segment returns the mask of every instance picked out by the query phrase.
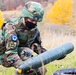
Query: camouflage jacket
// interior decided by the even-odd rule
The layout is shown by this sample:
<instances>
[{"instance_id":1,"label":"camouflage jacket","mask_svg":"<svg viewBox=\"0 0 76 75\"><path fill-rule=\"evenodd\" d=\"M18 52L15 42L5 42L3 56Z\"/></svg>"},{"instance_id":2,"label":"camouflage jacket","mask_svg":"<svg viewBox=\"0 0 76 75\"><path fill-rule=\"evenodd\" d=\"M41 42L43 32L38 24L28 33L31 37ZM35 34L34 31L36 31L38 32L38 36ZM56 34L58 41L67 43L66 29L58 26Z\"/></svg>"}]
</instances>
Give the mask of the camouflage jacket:
<instances>
[{"instance_id":1,"label":"camouflage jacket","mask_svg":"<svg viewBox=\"0 0 76 75\"><path fill-rule=\"evenodd\" d=\"M40 45L41 48L41 43L40 34L37 28L34 29L29 31L23 26L25 25L22 25L22 17L18 17L20 18L9 20L11 21L7 22L3 29L2 35L4 36L5 46L6 46L6 50L10 50L13 51L17 50L18 47L27 47L31 48L31 47L33 43L38 43L36 44ZM36 51L35 51L36 53L38 52Z\"/></svg>"}]
</instances>

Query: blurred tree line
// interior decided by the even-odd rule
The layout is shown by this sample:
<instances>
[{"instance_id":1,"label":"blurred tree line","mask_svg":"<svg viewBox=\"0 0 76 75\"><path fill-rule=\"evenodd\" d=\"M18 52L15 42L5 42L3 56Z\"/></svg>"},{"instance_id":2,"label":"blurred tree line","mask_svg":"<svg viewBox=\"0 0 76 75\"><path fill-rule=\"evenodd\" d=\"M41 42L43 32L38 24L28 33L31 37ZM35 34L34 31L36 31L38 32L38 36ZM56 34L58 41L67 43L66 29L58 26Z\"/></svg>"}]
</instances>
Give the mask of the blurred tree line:
<instances>
[{"instance_id":1,"label":"blurred tree line","mask_svg":"<svg viewBox=\"0 0 76 75\"><path fill-rule=\"evenodd\" d=\"M50 8L46 13L46 19L48 19L48 21L54 23L59 24L63 24L67 22L72 14L73 8L73 0L57 0L54 4L54 5L51 10Z\"/></svg>"},{"instance_id":2,"label":"blurred tree line","mask_svg":"<svg viewBox=\"0 0 76 75\"><path fill-rule=\"evenodd\" d=\"M24 6L25 3L29 1L33 1L40 2L42 4L44 5L42 6L47 6L47 2L48 4L49 2L53 4L55 4L53 3L57 0L0 0L0 10L11 10L15 9L19 6L22 5L20 6Z\"/></svg>"}]
</instances>

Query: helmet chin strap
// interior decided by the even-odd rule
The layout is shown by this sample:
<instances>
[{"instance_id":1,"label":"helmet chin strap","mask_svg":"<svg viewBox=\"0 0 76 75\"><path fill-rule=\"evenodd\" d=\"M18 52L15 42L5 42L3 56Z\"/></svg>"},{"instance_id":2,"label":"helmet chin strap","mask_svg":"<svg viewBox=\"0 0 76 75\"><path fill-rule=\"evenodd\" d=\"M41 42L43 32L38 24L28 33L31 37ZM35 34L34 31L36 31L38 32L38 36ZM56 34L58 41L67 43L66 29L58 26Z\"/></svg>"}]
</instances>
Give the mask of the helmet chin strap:
<instances>
[{"instance_id":1,"label":"helmet chin strap","mask_svg":"<svg viewBox=\"0 0 76 75\"><path fill-rule=\"evenodd\" d=\"M24 17L22 20L23 25L26 26Z\"/></svg>"}]
</instances>

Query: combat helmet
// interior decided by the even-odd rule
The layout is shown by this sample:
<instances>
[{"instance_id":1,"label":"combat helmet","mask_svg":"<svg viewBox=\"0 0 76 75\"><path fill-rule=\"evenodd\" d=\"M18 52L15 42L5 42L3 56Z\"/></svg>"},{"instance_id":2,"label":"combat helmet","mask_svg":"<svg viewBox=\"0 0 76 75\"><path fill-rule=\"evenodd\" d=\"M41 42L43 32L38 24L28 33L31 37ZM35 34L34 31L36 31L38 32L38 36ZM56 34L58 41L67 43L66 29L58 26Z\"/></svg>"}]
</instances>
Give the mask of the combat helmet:
<instances>
[{"instance_id":1,"label":"combat helmet","mask_svg":"<svg viewBox=\"0 0 76 75\"><path fill-rule=\"evenodd\" d=\"M26 3L22 11L21 16L23 17L27 17L37 21L38 22L42 21L44 13L44 8L40 3L32 1L30 1Z\"/></svg>"}]
</instances>

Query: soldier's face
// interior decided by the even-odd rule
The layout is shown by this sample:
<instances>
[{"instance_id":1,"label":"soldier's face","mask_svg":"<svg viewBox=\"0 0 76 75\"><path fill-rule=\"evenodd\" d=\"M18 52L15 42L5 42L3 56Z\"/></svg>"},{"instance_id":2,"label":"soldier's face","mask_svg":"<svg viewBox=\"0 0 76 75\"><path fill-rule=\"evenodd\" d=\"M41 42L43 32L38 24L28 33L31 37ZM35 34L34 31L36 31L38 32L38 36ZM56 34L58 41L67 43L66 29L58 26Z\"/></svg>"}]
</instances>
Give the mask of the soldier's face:
<instances>
[{"instance_id":1,"label":"soldier's face","mask_svg":"<svg viewBox=\"0 0 76 75\"><path fill-rule=\"evenodd\" d=\"M34 24L38 24L36 23L38 22L30 18L27 18L26 21L28 21Z\"/></svg>"},{"instance_id":2,"label":"soldier's face","mask_svg":"<svg viewBox=\"0 0 76 75\"><path fill-rule=\"evenodd\" d=\"M28 30L30 30L36 27L37 25L37 21L34 20L30 18L26 18L25 21L25 26L26 26Z\"/></svg>"}]
</instances>

